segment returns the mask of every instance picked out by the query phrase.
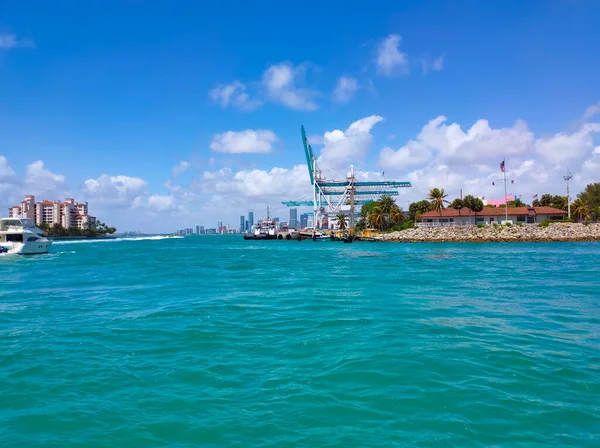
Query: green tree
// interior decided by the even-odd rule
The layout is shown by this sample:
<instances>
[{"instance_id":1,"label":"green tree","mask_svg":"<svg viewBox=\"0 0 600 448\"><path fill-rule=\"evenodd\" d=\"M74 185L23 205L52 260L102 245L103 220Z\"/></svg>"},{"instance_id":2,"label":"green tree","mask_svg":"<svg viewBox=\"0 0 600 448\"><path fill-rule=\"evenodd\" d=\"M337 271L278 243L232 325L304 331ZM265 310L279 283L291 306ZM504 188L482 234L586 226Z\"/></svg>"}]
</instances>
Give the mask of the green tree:
<instances>
[{"instance_id":1,"label":"green tree","mask_svg":"<svg viewBox=\"0 0 600 448\"><path fill-rule=\"evenodd\" d=\"M549 194L543 194L539 200L539 206L552 206L553 198L553 196Z\"/></svg>"},{"instance_id":2,"label":"green tree","mask_svg":"<svg viewBox=\"0 0 600 448\"><path fill-rule=\"evenodd\" d=\"M368 220L371 227L376 228L382 231L386 223L385 215L379 205L374 207L370 213Z\"/></svg>"},{"instance_id":3,"label":"green tree","mask_svg":"<svg viewBox=\"0 0 600 448\"><path fill-rule=\"evenodd\" d=\"M432 210L432 206L430 202L426 200L424 200L417 202L409 204L409 216L411 220L418 220L419 216L427 212Z\"/></svg>"},{"instance_id":4,"label":"green tree","mask_svg":"<svg viewBox=\"0 0 600 448\"><path fill-rule=\"evenodd\" d=\"M399 224L404 220L404 215L401 208L396 205L394 205L389 215L392 222Z\"/></svg>"},{"instance_id":5,"label":"green tree","mask_svg":"<svg viewBox=\"0 0 600 448\"><path fill-rule=\"evenodd\" d=\"M464 204L462 199L458 198L456 198L450 205L450 207L454 209L459 211L459 217L461 213L461 209L464 208Z\"/></svg>"},{"instance_id":6,"label":"green tree","mask_svg":"<svg viewBox=\"0 0 600 448\"><path fill-rule=\"evenodd\" d=\"M551 207L566 211L568 207L567 198L566 196L554 195L552 198Z\"/></svg>"},{"instance_id":7,"label":"green tree","mask_svg":"<svg viewBox=\"0 0 600 448\"><path fill-rule=\"evenodd\" d=\"M347 218L345 214L341 212L340 212L336 215L337 223L338 221L338 226L340 230L345 230L347 227L346 218Z\"/></svg>"},{"instance_id":8,"label":"green tree","mask_svg":"<svg viewBox=\"0 0 600 448\"><path fill-rule=\"evenodd\" d=\"M600 205L599 205L592 208L591 207L590 213L592 218L595 222L600 221Z\"/></svg>"},{"instance_id":9,"label":"green tree","mask_svg":"<svg viewBox=\"0 0 600 448\"><path fill-rule=\"evenodd\" d=\"M577 198L582 200L585 204L586 203L590 210L594 209L598 206L600 206L600 183L594 183L592 184L588 184L584 190L578 194Z\"/></svg>"},{"instance_id":10,"label":"green tree","mask_svg":"<svg viewBox=\"0 0 600 448\"><path fill-rule=\"evenodd\" d=\"M445 199L447 196L444 189L434 188L429 191L428 198L426 198L430 201L433 210L438 211L441 216L442 211L445 207L445 204L449 204L449 201Z\"/></svg>"},{"instance_id":11,"label":"green tree","mask_svg":"<svg viewBox=\"0 0 600 448\"><path fill-rule=\"evenodd\" d=\"M508 202L508 207L526 207L527 205L519 198L516 199Z\"/></svg>"},{"instance_id":12,"label":"green tree","mask_svg":"<svg viewBox=\"0 0 600 448\"><path fill-rule=\"evenodd\" d=\"M387 195L382 195L380 199L378 200L378 204L384 214L389 215L394 207L396 207L395 201L394 200L391 196Z\"/></svg>"},{"instance_id":13,"label":"green tree","mask_svg":"<svg viewBox=\"0 0 600 448\"><path fill-rule=\"evenodd\" d=\"M578 222L583 222L589 219L590 215L589 211L588 204L579 198L572 203L572 210L573 218Z\"/></svg>"},{"instance_id":14,"label":"green tree","mask_svg":"<svg viewBox=\"0 0 600 448\"><path fill-rule=\"evenodd\" d=\"M476 215L483 210L484 206L482 200L471 195L468 195L464 197L463 202L464 206L469 209Z\"/></svg>"}]
</instances>

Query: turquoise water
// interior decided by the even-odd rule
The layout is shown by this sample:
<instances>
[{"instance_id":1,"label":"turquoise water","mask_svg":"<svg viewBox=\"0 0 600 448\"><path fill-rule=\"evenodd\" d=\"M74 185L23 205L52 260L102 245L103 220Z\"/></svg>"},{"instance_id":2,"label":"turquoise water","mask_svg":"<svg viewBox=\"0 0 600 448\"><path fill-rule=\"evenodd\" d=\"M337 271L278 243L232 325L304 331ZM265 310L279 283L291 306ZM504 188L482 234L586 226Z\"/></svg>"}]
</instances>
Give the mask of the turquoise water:
<instances>
[{"instance_id":1,"label":"turquoise water","mask_svg":"<svg viewBox=\"0 0 600 448\"><path fill-rule=\"evenodd\" d=\"M327 447L454 446L599 447L600 439L600 244L388 244L312 242L245 242L239 237L216 236L179 239L62 243L54 245L51 255L28 257L0 256L0 447L151 447L155 446L258 447L322 446Z\"/></svg>"}]
</instances>

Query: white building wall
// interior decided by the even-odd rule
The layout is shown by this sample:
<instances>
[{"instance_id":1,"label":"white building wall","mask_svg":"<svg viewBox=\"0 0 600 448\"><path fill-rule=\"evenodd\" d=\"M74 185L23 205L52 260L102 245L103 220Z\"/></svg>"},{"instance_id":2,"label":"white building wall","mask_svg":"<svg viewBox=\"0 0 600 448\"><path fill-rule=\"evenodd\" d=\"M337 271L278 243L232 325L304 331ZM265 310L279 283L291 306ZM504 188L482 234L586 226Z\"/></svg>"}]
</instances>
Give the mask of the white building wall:
<instances>
[{"instance_id":1,"label":"white building wall","mask_svg":"<svg viewBox=\"0 0 600 448\"><path fill-rule=\"evenodd\" d=\"M14 218L21 217L21 207L19 206L16 206L9 208L8 218Z\"/></svg>"},{"instance_id":2,"label":"white building wall","mask_svg":"<svg viewBox=\"0 0 600 448\"><path fill-rule=\"evenodd\" d=\"M500 224L506 220L505 214L491 217L489 216L472 215L470 216L464 216L449 218L443 217L437 218L439 217L424 218L419 225L425 226L429 225L434 226L441 226L486 224ZM532 223L526 215L512 215L508 214L508 220L513 224L524 223L522 224ZM540 223L545 220L554 218L554 215L539 214L534 217L533 223ZM557 217L554 219L562 219Z\"/></svg>"}]
</instances>

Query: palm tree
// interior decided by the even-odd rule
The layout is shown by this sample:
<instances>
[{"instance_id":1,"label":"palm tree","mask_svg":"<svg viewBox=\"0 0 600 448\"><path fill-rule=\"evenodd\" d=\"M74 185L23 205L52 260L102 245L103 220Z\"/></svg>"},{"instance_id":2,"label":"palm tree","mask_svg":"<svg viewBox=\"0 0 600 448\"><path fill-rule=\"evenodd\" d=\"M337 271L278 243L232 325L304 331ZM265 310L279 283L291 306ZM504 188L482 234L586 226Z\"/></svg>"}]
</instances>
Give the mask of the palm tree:
<instances>
[{"instance_id":1,"label":"palm tree","mask_svg":"<svg viewBox=\"0 0 600 448\"><path fill-rule=\"evenodd\" d=\"M463 200L459 198L456 198L450 205L450 207L454 209L459 211L459 217L461 213L461 210L464 206Z\"/></svg>"},{"instance_id":2,"label":"palm tree","mask_svg":"<svg viewBox=\"0 0 600 448\"><path fill-rule=\"evenodd\" d=\"M441 217L442 211L445 207L445 204L449 204L449 201L445 199L447 196L444 189L434 188L429 191L428 199L431 203L434 210L439 212Z\"/></svg>"},{"instance_id":3,"label":"palm tree","mask_svg":"<svg viewBox=\"0 0 600 448\"><path fill-rule=\"evenodd\" d=\"M373 227L382 230L386 222L386 217L379 205L374 207L369 215L369 224Z\"/></svg>"},{"instance_id":4,"label":"palm tree","mask_svg":"<svg viewBox=\"0 0 600 448\"><path fill-rule=\"evenodd\" d=\"M396 206L394 199L391 196L387 195L382 195L378 202L382 212L386 215L389 215L394 207Z\"/></svg>"},{"instance_id":5,"label":"palm tree","mask_svg":"<svg viewBox=\"0 0 600 448\"><path fill-rule=\"evenodd\" d=\"M391 220L397 224L401 223L404 219L404 216L401 208L400 208L396 205L395 204L389 215Z\"/></svg>"},{"instance_id":6,"label":"palm tree","mask_svg":"<svg viewBox=\"0 0 600 448\"><path fill-rule=\"evenodd\" d=\"M573 216L575 220L581 222L585 221L590 218L588 206L584 201L580 199L576 199L571 205L573 210Z\"/></svg>"},{"instance_id":7,"label":"palm tree","mask_svg":"<svg viewBox=\"0 0 600 448\"><path fill-rule=\"evenodd\" d=\"M600 221L600 205L598 205L596 206L590 210L590 212L594 221Z\"/></svg>"},{"instance_id":8,"label":"palm tree","mask_svg":"<svg viewBox=\"0 0 600 448\"><path fill-rule=\"evenodd\" d=\"M346 220L346 216L344 213L340 212L336 215L339 229L341 230L345 230L347 227Z\"/></svg>"}]
</instances>

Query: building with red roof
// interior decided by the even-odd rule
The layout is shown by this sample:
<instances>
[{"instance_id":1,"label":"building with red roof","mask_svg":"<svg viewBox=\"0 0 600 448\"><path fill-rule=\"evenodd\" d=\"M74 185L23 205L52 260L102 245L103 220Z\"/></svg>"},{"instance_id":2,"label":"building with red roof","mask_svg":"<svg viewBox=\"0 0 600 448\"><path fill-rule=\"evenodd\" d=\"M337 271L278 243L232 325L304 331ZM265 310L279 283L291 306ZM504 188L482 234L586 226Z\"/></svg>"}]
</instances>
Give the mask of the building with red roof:
<instances>
[{"instance_id":1,"label":"building with red roof","mask_svg":"<svg viewBox=\"0 0 600 448\"><path fill-rule=\"evenodd\" d=\"M544 206L536 207L508 207L507 211L505 207L486 207L480 212L476 213L467 208L459 210L452 208L446 208L439 211L432 211L424 213L420 217L421 222L416 224L420 226L441 226L464 225L486 224L503 223L506 219L506 214L508 214L508 221L514 224L519 223L527 224L539 223L545 220L562 220L567 216L567 212L556 208Z\"/></svg>"}]
</instances>

